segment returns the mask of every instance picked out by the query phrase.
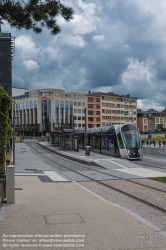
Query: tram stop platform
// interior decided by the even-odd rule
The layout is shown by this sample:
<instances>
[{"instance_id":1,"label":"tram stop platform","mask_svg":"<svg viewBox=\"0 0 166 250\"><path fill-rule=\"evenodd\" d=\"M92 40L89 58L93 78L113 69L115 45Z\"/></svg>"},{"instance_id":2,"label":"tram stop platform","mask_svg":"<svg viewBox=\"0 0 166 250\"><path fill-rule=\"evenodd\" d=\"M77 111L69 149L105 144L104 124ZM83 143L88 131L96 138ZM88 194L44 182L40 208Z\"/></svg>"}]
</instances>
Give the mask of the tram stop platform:
<instances>
[{"instance_id":1,"label":"tram stop platform","mask_svg":"<svg viewBox=\"0 0 166 250\"><path fill-rule=\"evenodd\" d=\"M166 250L166 232L161 230L160 228L127 209L111 202L91 191L82 185L81 182L59 180L50 182L46 181L44 182L38 177L44 172L56 172L54 168L45 162L30 149L26 143L17 143L15 151L16 154L15 179L16 184L15 189L15 204L3 204L0 213L0 233L1 237L0 244L0 249L38 249L55 249L59 250L70 249L99 250L138 250L142 249L147 250L151 249L156 250ZM90 162L93 156L95 161L96 157L91 154ZM83 152L79 151L79 158ZM27 168L32 169L27 173ZM31 170L36 169L36 171Z\"/></svg>"},{"instance_id":2,"label":"tram stop platform","mask_svg":"<svg viewBox=\"0 0 166 250\"><path fill-rule=\"evenodd\" d=\"M77 162L88 165L94 165L103 168L102 172L104 172L107 174L112 174L120 178L128 179L133 178L142 178L159 177L166 176L166 170L162 169L159 170L159 171L151 169L147 169L141 166L141 160L136 160L137 164L136 164L132 161L131 161L117 157L108 156L92 152L91 151L89 156L85 155L85 150L81 149L77 152L70 150L63 150L53 146L50 143L46 142L38 142L38 144L61 156L74 161ZM105 177L101 174L97 174L95 179L107 179L107 177ZM151 159L151 158L147 156L146 159ZM160 160L166 162L166 160L162 159ZM89 176L91 174L90 170L89 172ZM117 179L113 177L112 179ZM71 177L73 176L68 176Z\"/></svg>"}]
</instances>

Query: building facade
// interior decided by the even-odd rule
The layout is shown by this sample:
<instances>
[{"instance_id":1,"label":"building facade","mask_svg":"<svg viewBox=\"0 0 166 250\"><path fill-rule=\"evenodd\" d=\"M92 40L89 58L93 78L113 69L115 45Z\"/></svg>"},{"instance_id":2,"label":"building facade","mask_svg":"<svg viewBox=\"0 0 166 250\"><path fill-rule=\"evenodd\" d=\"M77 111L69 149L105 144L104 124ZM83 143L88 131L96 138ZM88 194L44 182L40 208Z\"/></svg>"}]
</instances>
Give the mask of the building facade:
<instances>
[{"instance_id":1,"label":"building facade","mask_svg":"<svg viewBox=\"0 0 166 250\"><path fill-rule=\"evenodd\" d=\"M140 132L143 133L148 132L150 127L152 127L150 123L149 125L149 114L147 112L140 109L138 109L137 112L137 125L139 129Z\"/></svg>"},{"instance_id":2,"label":"building facade","mask_svg":"<svg viewBox=\"0 0 166 250\"><path fill-rule=\"evenodd\" d=\"M131 98L129 94L127 95L119 95L112 93L114 92L106 93L95 93L94 91L94 93L86 95L87 111L87 123L89 128L94 127L98 127L108 125L121 124L128 123L137 124L137 98L132 97Z\"/></svg>"},{"instance_id":3,"label":"building facade","mask_svg":"<svg viewBox=\"0 0 166 250\"><path fill-rule=\"evenodd\" d=\"M13 106L13 117L17 117L15 123L15 125L18 131L27 132L41 132L45 133L54 130L60 131L64 128L73 128L73 126L76 128L81 128L85 127L85 109L84 111L85 103L85 94L72 92L69 93L59 89L52 89L46 88L48 89L42 89L34 90L26 92L22 95L14 96L15 103Z\"/></svg>"},{"instance_id":4,"label":"building facade","mask_svg":"<svg viewBox=\"0 0 166 250\"><path fill-rule=\"evenodd\" d=\"M0 83L4 88L4 89L11 97L12 93L12 62L14 51L14 39L9 32L1 32L0 30Z\"/></svg>"},{"instance_id":5,"label":"building facade","mask_svg":"<svg viewBox=\"0 0 166 250\"><path fill-rule=\"evenodd\" d=\"M149 131L165 130L166 126L165 116L164 113L157 111L153 109L150 109L146 111L144 111L140 109L138 109L137 112L137 125L141 133L147 133Z\"/></svg>"},{"instance_id":6,"label":"building facade","mask_svg":"<svg viewBox=\"0 0 166 250\"><path fill-rule=\"evenodd\" d=\"M85 128L85 117L86 119L86 124L87 128L93 128L108 125L128 123L137 124L137 116L136 112L137 108L137 99L128 95L124 96L120 96L113 93L97 93L87 94L75 92L66 92L60 89L51 89L48 88L44 89L40 89L29 91L25 90L24 94L17 89L13 90L15 103L13 106L13 117L19 117L15 119L15 125L18 131L27 132L41 132L45 133L51 131L51 130L60 131L64 128Z\"/></svg>"}]
</instances>

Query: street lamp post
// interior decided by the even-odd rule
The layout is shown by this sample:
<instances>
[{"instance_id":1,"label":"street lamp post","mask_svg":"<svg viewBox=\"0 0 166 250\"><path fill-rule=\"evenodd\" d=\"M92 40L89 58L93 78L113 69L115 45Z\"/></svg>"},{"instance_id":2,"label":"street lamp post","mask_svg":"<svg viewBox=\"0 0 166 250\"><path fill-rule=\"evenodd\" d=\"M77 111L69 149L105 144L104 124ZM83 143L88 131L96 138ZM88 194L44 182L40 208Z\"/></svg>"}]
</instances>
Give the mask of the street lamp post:
<instances>
[{"instance_id":1,"label":"street lamp post","mask_svg":"<svg viewBox=\"0 0 166 250\"><path fill-rule=\"evenodd\" d=\"M86 115L87 108L86 107L84 108L85 112L85 150L86 148L86 142L87 132L87 128Z\"/></svg>"},{"instance_id":2,"label":"street lamp post","mask_svg":"<svg viewBox=\"0 0 166 250\"><path fill-rule=\"evenodd\" d=\"M55 128L54 127L54 119L53 122L53 130L52 128L53 132Z\"/></svg>"}]
</instances>

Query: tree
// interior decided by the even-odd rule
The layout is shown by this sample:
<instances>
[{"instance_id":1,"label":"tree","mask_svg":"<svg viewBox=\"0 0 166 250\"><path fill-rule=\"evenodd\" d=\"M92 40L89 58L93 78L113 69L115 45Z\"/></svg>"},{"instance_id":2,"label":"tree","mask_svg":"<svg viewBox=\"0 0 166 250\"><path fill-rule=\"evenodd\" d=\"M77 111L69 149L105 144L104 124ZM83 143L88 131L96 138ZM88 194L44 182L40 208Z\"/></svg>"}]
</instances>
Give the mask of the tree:
<instances>
[{"instance_id":1,"label":"tree","mask_svg":"<svg viewBox=\"0 0 166 250\"><path fill-rule=\"evenodd\" d=\"M28 30L32 29L36 34L41 33L44 27L48 28L51 32L52 35L56 35L60 32L60 28L57 24L56 16L61 15L66 21L70 21L73 17L73 13L74 13L73 9L71 7L67 7L60 2L60 0L4 0L0 0L0 23L2 24L2 20L4 20L8 22L13 29L13 27L19 30L23 28L24 28Z\"/></svg>"},{"instance_id":2,"label":"tree","mask_svg":"<svg viewBox=\"0 0 166 250\"><path fill-rule=\"evenodd\" d=\"M9 115L10 110L11 112L12 103L12 99L7 93L2 86L1 84L0 87L0 173L1 171L1 166L5 161L5 156L6 146L9 141L11 138L12 130L11 121Z\"/></svg>"}]
</instances>

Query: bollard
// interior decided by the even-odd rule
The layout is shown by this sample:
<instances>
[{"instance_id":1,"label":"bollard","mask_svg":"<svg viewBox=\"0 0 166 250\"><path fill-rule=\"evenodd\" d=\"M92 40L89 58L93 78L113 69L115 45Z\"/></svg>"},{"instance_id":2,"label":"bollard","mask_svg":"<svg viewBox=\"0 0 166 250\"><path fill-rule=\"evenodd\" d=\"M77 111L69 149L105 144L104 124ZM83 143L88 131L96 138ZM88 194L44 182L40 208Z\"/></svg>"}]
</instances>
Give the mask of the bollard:
<instances>
[{"instance_id":1,"label":"bollard","mask_svg":"<svg viewBox=\"0 0 166 250\"><path fill-rule=\"evenodd\" d=\"M89 156L90 154L90 146L86 146L85 153L85 155Z\"/></svg>"},{"instance_id":2,"label":"bollard","mask_svg":"<svg viewBox=\"0 0 166 250\"><path fill-rule=\"evenodd\" d=\"M7 192L7 203L15 203L15 166L11 165L10 165L8 166L7 167L7 173L6 180L7 188L6 186Z\"/></svg>"}]
</instances>

